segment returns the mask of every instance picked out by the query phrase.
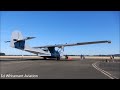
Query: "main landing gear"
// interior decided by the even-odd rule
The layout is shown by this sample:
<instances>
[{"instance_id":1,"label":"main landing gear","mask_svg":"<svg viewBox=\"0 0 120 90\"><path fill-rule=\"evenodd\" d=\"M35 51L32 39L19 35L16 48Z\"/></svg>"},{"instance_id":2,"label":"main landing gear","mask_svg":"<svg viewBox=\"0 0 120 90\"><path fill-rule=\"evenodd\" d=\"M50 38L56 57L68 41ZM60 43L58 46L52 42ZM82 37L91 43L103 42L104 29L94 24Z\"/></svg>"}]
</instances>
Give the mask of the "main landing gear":
<instances>
[{"instance_id":1,"label":"main landing gear","mask_svg":"<svg viewBox=\"0 0 120 90\"><path fill-rule=\"evenodd\" d=\"M60 60L60 57L56 57L56 60ZM48 57L43 57L44 60L48 59L46 58Z\"/></svg>"},{"instance_id":2,"label":"main landing gear","mask_svg":"<svg viewBox=\"0 0 120 90\"><path fill-rule=\"evenodd\" d=\"M48 58L44 57L43 56L44 60L45 60Z\"/></svg>"},{"instance_id":3,"label":"main landing gear","mask_svg":"<svg viewBox=\"0 0 120 90\"><path fill-rule=\"evenodd\" d=\"M60 60L60 57L55 58L58 60Z\"/></svg>"}]
</instances>

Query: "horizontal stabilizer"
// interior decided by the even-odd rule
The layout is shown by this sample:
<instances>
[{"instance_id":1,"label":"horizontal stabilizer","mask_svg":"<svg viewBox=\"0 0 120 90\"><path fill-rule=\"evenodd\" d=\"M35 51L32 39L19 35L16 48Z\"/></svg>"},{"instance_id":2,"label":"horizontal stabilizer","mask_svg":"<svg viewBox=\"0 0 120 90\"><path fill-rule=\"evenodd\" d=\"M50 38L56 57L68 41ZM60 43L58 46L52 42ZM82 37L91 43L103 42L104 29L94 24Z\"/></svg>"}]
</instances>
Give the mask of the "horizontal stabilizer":
<instances>
[{"instance_id":1,"label":"horizontal stabilizer","mask_svg":"<svg viewBox=\"0 0 120 90\"><path fill-rule=\"evenodd\" d=\"M5 43L9 42L11 41L5 41Z\"/></svg>"},{"instance_id":2,"label":"horizontal stabilizer","mask_svg":"<svg viewBox=\"0 0 120 90\"><path fill-rule=\"evenodd\" d=\"M37 37L26 37L25 40L27 40L32 39Z\"/></svg>"},{"instance_id":3,"label":"horizontal stabilizer","mask_svg":"<svg viewBox=\"0 0 120 90\"><path fill-rule=\"evenodd\" d=\"M13 41L20 41L27 40L35 38L36 37L25 37L27 38L19 39L13 39Z\"/></svg>"}]
</instances>

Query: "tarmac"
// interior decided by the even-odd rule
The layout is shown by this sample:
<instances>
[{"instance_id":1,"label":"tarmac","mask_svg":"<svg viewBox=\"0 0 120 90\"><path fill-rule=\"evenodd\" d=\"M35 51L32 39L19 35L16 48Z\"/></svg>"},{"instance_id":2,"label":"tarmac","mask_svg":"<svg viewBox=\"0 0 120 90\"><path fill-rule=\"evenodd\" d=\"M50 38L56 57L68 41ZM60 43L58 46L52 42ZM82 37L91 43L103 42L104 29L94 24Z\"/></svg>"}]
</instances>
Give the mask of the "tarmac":
<instances>
[{"instance_id":1,"label":"tarmac","mask_svg":"<svg viewBox=\"0 0 120 90\"><path fill-rule=\"evenodd\" d=\"M21 59L23 58L15 59L9 59L1 58L0 61L0 79L120 79L120 62L108 62L101 60L96 60L82 59L84 60L78 59L71 59L67 60L63 59L59 61L52 59L45 60L41 59Z\"/></svg>"}]
</instances>

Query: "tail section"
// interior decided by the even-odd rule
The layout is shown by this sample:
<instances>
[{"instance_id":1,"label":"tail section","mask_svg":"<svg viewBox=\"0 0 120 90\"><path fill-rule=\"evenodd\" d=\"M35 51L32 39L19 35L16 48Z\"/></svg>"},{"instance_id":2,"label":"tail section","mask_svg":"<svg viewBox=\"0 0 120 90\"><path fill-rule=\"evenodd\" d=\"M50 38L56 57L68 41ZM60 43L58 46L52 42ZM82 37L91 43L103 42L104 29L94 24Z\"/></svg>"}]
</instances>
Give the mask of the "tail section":
<instances>
[{"instance_id":1,"label":"tail section","mask_svg":"<svg viewBox=\"0 0 120 90\"><path fill-rule=\"evenodd\" d=\"M12 33L10 46L14 48L20 49L24 49L25 47L25 39L23 37L22 33L19 31L16 31L12 32Z\"/></svg>"},{"instance_id":2,"label":"tail section","mask_svg":"<svg viewBox=\"0 0 120 90\"><path fill-rule=\"evenodd\" d=\"M25 39L20 31L14 31L13 33L12 31L11 40L12 41L4 41L6 42L10 42L10 46L14 48L26 51L32 53L36 54L41 53L43 54L46 53L46 52L40 49L33 48L28 45L27 45L25 41L28 40L35 38L36 37L26 37Z\"/></svg>"}]
</instances>

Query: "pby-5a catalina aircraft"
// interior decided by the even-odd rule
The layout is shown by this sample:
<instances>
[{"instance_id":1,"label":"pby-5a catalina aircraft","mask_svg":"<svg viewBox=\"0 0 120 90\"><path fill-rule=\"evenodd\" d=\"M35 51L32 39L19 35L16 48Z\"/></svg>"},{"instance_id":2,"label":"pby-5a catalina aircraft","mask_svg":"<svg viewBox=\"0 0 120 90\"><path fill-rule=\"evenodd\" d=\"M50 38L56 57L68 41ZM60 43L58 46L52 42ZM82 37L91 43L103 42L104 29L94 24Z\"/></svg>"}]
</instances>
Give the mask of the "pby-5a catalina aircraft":
<instances>
[{"instance_id":1,"label":"pby-5a catalina aircraft","mask_svg":"<svg viewBox=\"0 0 120 90\"><path fill-rule=\"evenodd\" d=\"M43 57L44 59L49 58L57 58L55 59L60 60L61 55L60 57L60 55L63 50L64 52L64 47L69 46L85 45L90 44L106 43L111 43L111 41L106 41L108 40L104 41L99 41L87 42L83 42L68 44L67 43L65 44L49 45L45 46L31 47L27 45L25 41L28 40L35 38L36 37L29 37L23 38L22 33L19 31L14 31L13 33L12 31L11 41L4 41L6 42L10 42L10 46L13 48L20 49L18 50L22 50L32 53L37 54L39 56ZM55 47L59 48L57 49L59 50L55 50Z\"/></svg>"}]
</instances>

